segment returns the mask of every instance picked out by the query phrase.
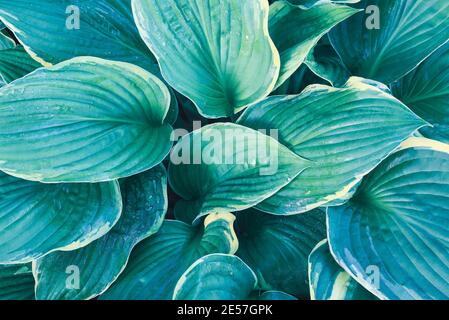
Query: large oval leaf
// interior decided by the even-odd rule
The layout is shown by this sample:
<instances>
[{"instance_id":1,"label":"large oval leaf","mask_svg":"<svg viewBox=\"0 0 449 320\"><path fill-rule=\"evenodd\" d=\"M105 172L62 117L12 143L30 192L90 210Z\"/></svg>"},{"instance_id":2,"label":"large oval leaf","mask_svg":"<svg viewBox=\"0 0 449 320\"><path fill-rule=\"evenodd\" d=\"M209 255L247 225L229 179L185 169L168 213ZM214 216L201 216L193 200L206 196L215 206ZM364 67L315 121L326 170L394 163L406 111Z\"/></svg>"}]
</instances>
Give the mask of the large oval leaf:
<instances>
[{"instance_id":1,"label":"large oval leaf","mask_svg":"<svg viewBox=\"0 0 449 320\"><path fill-rule=\"evenodd\" d=\"M178 281L174 292L173 299L178 300L246 300L255 288L257 283L257 277L248 265L247 265L239 258L233 255L217 254L212 254L199 259L190 266Z\"/></svg>"},{"instance_id":2,"label":"large oval leaf","mask_svg":"<svg viewBox=\"0 0 449 320\"><path fill-rule=\"evenodd\" d=\"M229 123L220 123L207 126L188 135L183 137L174 148L171 155L172 161L169 168L169 181L174 191L184 199L177 203L176 212L178 219L182 216L184 221L190 222L210 213L240 211L251 207L277 192L306 168L308 162L296 155L271 137L262 133L242 126Z\"/></svg>"},{"instance_id":3,"label":"large oval leaf","mask_svg":"<svg viewBox=\"0 0 449 320\"><path fill-rule=\"evenodd\" d=\"M118 183L114 182L95 184L44 184L18 179L0 172L0 264L23 263L29 262L55 250L73 250L84 246L99 238L108 232L119 219L122 207L120 192Z\"/></svg>"},{"instance_id":4,"label":"large oval leaf","mask_svg":"<svg viewBox=\"0 0 449 320\"><path fill-rule=\"evenodd\" d=\"M330 38L333 45L350 71L354 75L372 79L388 84L400 78L409 72L434 51L449 39L449 1L433 0L420 1L412 0L363 0L355 7L364 9L364 11L350 18L335 28L330 33Z\"/></svg>"},{"instance_id":5,"label":"large oval leaf","mask_svg":"<svg viewBox=\"0 0 449 320\"><path fill-rule=\"evenodd\" d=\"M246 105L267 96L272 90L277 79L279 71L279 55L268 34L268 1L261 0L133 0L133 11L140 34L158 60L164 77L170 85L193 101L202 115L212 118L231 116L243 109Z\"/></svg>"},{"instance_id":6,"label":"large oval leaf","mask_svg":"<svg viewBox=\"0 0 449 320\"><path fill-rule=\"evenodd\" d=\"M281 68L279 78L276 85L277 88L284 83L298 68L305 60L308 54L321 38L332 28L349 17L358 12L358 10L347 6L335 4L330 2L319 3L308 8L291 4L287 1L278 1L270 6L269 27L270 35L279 51L281 60ZM286 34L288 29L288 37Z\"/></svg>"},{"instance_id":7,"label":"large oval leaf","mask_svg":"<svg viewBox=\"0 0 449 320\"><path fill-rule=\"evenodd\" d=\"M431 123L434 127L427 127L420 130L426 137L449 143L449 42L434 53L414 70L392 86L392 90L393 94L407 105L417 114Z\"/></svg>"},{"instance_id":8,"label":"large oval leaf","mask_svg":"<svg viewBox=\"0 0 449 320\"><path fill-rule=\"evenodd\" d=\"M136 176L125 179L120 182L123 200L123 212L120 219L113 229L104 236L87 246L78 250L66 252L55 252L37 260L33 269L36 280L36 298L40 300L71 299L90 299L102 293L114 282L125 267L132 249L136 244L159 230L165 215L167 208L166 177L165 168L161 165L151 170ZM79 279L77 286L71 287L66 286L67 276L66 269L77 267Z\"/></svg>"},{"instance_id":9,"label":"large oval leaf","mask_svg":"<svg viewBox=\"0 0 449 320\"><path fill-rule=\"evenodd\" d=\"M7 26L14 32L18 39L33 58L45 65L55 64L79 56L93 56L113 60L133 63L152 71L157 69L154 58L141 39L134 23L131 8L131 0L97 0L93 1L77 0L0 0L0 17Z\"/></svg>"},{"instance_id":10,"label":"large oval leaf","mask_svg":"<svg viewBox=\"0 0 449 320\"><path fill-rule=\"evenodd\" d=\"M351 78L345 87L340 89L319 85L307 87L300 95L272 97L250 107L241 117L238 122L254 129L279 129L279 141L288 147L301 157L313 161L309 167L278 193L257 206L260 210L276 214L289 214L305 212L318 207L331 204L335 201L349 198L353 189L361 179L375 167L403 141L412 133L425 124L404 105L398 100L382 91L355 78Z\"/></svg>"},{"instance_id":11,"label":"large oval leaf","mask_svg":"<svg viewBox=\"0 0 449 320\"><path fill-rule=\"evenodd\" d=\"M124 271L113 285L102 295L100 299L125 300L166 300L171 299L177 282L185 270L198 259L205 255L212 253L235 253L238 247L238 243L233 228L234 216L228 213L211 215L204 221L204 226L193 227L179 221L166 220L158 233L138 244L131 254L130 260Z\"/></svg>"},{"instance_id":12,"label":"large oval leaf","mask_svg":"<svg viewBox=\"0 0 449 320\"><path fill-rule=\"evenodd\" d=\"M393 299L449 299L449 214L449 145L423 138L412 138L403 144L402 149L390 156L364 180L353 199L345 206L328 209L329 240L332 253L340 265L370 291L382 298Z\"/></svg>"},{"instance_id":13,"label":"large oval leaf","mask_svg":"<svg viewBox=\"0 0 449 320\"><path fill-rule=\"evenodd\" d=\"M252 209L238 213L235 228L239 241L239 248L237 255L250 266L257 276L258 280L258 288L264 290L279 290L301 298L309 297L308 274L308 256L315 246L326 234L325 216L323 212L317 209L300 215L286 216L279 216L271 215Z\"/></svg>"},{"instance_id":14,"label":"large oval leaf","mask_svg":"<svg viewBox=\"0 0 449 320\"><path fill-rule=\"evenodd\" d=\"M343 269L337 264L330 252L327 240L323 240L314 248L309 257L309 272L310 296L312 300L374 300L377 298L356 281Z\"/></svg>"},{"instance_id":15,"label":"large oval leaf","mask_svg":"<svg viewBox=\"0 0 449 320\"><path fill-rule=\"evenodd\" d=\"M164 121L169 108L170 100L169 92L163 83L154 76L138 67L127 63L115 62L89 57L80 57L62 63L48 69L40 69L0 89L0 169L12 175L34 181L51 182L100 182L133 175L151 168L161 162L168 153L172 145L170 138L172 127Z\"/></svg>"},{"instance_id":16,"label":"large oval leaf","mask_svg":"<svg viewBox=\"0 0 449 320\"><path fill-rule=\"evenodd\" d=\"M34 277L33 279L31 264L20 264L18 265L0 265L0 300L34 300L35 295L34 292Z\"/></svg>"}]
</instances>

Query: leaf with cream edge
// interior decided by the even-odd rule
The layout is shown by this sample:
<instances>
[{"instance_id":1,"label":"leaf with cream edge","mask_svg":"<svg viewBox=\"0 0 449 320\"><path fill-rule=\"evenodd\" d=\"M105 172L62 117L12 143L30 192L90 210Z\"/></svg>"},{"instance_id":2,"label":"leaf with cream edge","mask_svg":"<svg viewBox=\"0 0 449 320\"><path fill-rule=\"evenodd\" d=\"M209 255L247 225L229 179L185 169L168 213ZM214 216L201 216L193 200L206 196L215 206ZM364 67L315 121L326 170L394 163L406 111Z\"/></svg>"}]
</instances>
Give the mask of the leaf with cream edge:
<instances>
[{"instance_id":1,"label":"leaf with cream edge","mask_svg":"<svg viewBox=\"0 0 449 320\"><path fill-rule=\"evenodd\" d=\"M309 86L300 95L271 97L248 108L237 122L254 129L278 129L280 142L301 157L312 161L311 165L285 187L271 197L259 204L257 208L268 213L284 215L301 213L323 206L329 205L336 200L343 201L351 197L354 188L366 174L374 168L415 131L426 124L397 99L379 89L365 83L361 79L351 78L344 88L339 89L320 85Z\"/></svg>"},{"instance_id":2,"label":"leaf with cream edge","mask_svg":"<svg viewBox=\"0 0 449 320\"><path fill-rule=\"evenodd\" d=\"M424 138L413 137L402 144L401 148L378 166L370 175L365 178L352 200L342 207L328 208L328 235L331 251L337 262L366 288L382 299L449 299L449 231L447 227L449 223L449 145ZM366 270L374 267L378 272L379 283L371 281L373 275Z\"/></svg>"},{"instance_id":3,"label":"leaf with cream edge","mask_svg":"<svg viewBox=\"0 0 449 320\"><path fill-rule=\"evenodd\" d=\"M229 213L209 215L204 222L204 226L193 227L180 221L166 220L159 231L154 235L138 244L131 254L128 264L124 271L113 284L100 298L104 300L171 300L176 283L183 273L190 265L203 256L212 253L227 253L234 254L238 247L238 241L233 228L234 216Z\"/></svg>"},{"instance_id":4,"label":"leaf with cream edge","mask_svg":"<svg viewBox=\"0 0 449 320\"><path fill-rule=\"evenodd\" d=\"M267 0L132 0L132 6L135 20L141 36L158 60L163 76L172 87L193 101L202 115L208 118L217 118L231 116L242 110L249 104L264 98L272 91L279 73L279 55L268 33L268 13L269 9Z\"/></svg>"},{"instance_id":5,"label":"leaf with cream edge","mask_svg":"<svg viewBox=\"0 0 449 320\"><path fill-rule=\"evenodd\" d=\"M33 269L36 280L36 299L41 300L84 300L91 299L105 291L114 282L125 267L132 249L137 243L157 232L162 224L167 208L166 174L164 166L160 165L144 173L120 181L124 207L120 220L106 235L83 248L74 251L64 252L55 252L37 260L34 265ZM77 266L80 271L80 289L74 290L66 287L67 276L66 271L69 266Z\"/></svg>"},{"instance_id":6,"label":"leaf with cream edge","mask_svg":"<svg viewBox=\"0 0 449 320\"><path fill-rule=\"evenodd\" d=\"M139 67L126 63L109 61L91 57L79 57L62 63L48 69L40 69L0 89L0 169L9 174L29 180L45 182L101 182L129 176L148 170L161 162L169 152L172 145L170 138L172 131L172 126L165 121L170 102L169 91L159 79Z\"/></svg>"},{"instance_id":7,"label":"leaf with cream edge","mask_svg":"<svg viewBox=\"0 0 449 320\"><path fill-rule=\"evenodd\" d=\"M294 5L286 1L277 1L270 6L269 28L271 36L280 54L281 64L280 74L276 84L276 88L283 84L298 68L305 60L308 54L321 38L339 23L350 17L359 11L348 6L335 4L331 2L318 3L308 8ZM286 37L286 30L290 31Z\"/></svg>"},{"instance_id":8,"label":"leaf with cream edge","mask_svg":"<svg viewBox=\"0 0 449 320\"><path fill-rule=\"evenodd\" d=\"M402 101L421 117L431 123L433 127L422 128L420 131L425 137L449 143L449 41L434 53L414 70L396 83L392 84L392 91L395 96Z\"/></svg>"},{"instance_id":9,"label":"leaf with cream edge","mask_svg":"<svg viewBox=\"0 0 449 320\"><path fill-rule=\"evenodd\" d=\"M0 300L34 300L35 295L34 292L34 280L31 268L31 264L19 264L17 265L0 265Z\"/></svg>"},{"instance_id":10,"label":"leaf with cream edge","mask_svg":"<svg viewBox=\"0 0 449 320\"><path fill-rule=\"evenodd\" d=\"M449 2L438 0L417 1L413 0L363 0L354 6L364 10L340 24L330 32L330 41L353 76L359 76L379 81L388 84L393 82L404 76L449 39ZM379 18L379 25L372 24ZM380 27L376 30L370 27L376 27Z\"/></svg>"},{"instance_id":11,"label":"leaf with cream edge","mask_svg":"<svg viewBox=\"0 0 449 320\"><path fill-rule=\"evenodd\" d=\"M310 296L312 300L378 300L373 294L368 291L355 280L343 269L337 264L330 252L327 240L326 239L322 241L314 248L309 257L309 272Z\"/></svg>"},{"instance_id":12,"label":"leaf with cream edge","mask_svg":"<svg viewBox=\"0 0 449 320\"><path fill-rule=\"evenodd\" d=\"M156 61L140 37L134 22L131 7L131 0L98 0L94 1L74 0L0 0L0 17L9 29L14 32L19 41L33 58L45 66L49 66L79 56L92 56L112 60L133 63L151 71L157 70ZM75 23L79 18L79 28Z\"/></svg>"},{"instance_id":13,"label":"leaf with cream edge","mask_svg":"<svg viewBox=\"0 0 449 320\"><path fill-rule=\"evenodd\" d=\"M282 292L277 292L273 291L262 293L256 290L257 284L257 277L250 267L237 256L224 254L211 254L199 259L186 270L179 280L174 291L173 300L268 300L272 299L277 300L294 300L295 298Z\"/></svg>"},{"instance_id":14,"label":"leaf with cream edge","mask_svg":"<svg viewBox=\"0 0 449 320\"><path fill-rule=\"evenodd\" d=\"M0 174L0 264L11 264L26 263L57 250L74 250L82 247L101 237L109 231L119 219L122 208L122 203L118 182L111 182L95 184L44 184L23 180L1 173Z\"/></svg>"},{"instance_id":15,"label":"leaf with cream edge","mask_svg":"<svg viewBox=\"0 0 449 320\"><path fill-rule=\"evenodd\" d=\"M305 298L309 296L308 273L308 256L317 243L326 236L325 213L317 209L300 215L286 216L278 216L268 214L252 209L238 213L235 228L239 243L239 249L236 254L250 266L257 276L258 280L258 289L265 290L279 290L300 298Z\"/></svg>"},{"instance_id":16,"label":"leaf with cream edge","mask_svg":"<svg viewBox=\"0 0 449 320\"><path fill-rule=\"evenodd\" d=\"M201 128L183 137L173 149L169 169L169 181L172 188L182 199L176 204L175 211L176 217L186 222L197 222L199 218L210 213L221 212L234 212L250 208L274 194L291 181L308 166L309 162L296 155L273 138L261 132L239 125L228 123L218 123Z\"/></svg>"}]
</instances>

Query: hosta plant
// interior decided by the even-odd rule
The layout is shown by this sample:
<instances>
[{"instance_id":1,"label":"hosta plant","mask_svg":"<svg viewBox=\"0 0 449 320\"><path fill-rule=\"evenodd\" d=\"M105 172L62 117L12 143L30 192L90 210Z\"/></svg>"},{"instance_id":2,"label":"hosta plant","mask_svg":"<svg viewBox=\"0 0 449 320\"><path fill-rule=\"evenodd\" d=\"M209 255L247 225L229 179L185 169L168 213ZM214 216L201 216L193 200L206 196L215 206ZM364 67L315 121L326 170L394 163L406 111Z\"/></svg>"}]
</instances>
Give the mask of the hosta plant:
<instances>
[{"instance_id":1,"label":"hosta plant","mask_svg":"<svg viewBox=\"0 0 449 320\"><path fill-rule=\"evenodd\" d=\"M154 300L241 299L261 300L328 299L449 299L449 2L438 0L277 0L0 0L0 299Z\"/></svg>"}]
</instances>

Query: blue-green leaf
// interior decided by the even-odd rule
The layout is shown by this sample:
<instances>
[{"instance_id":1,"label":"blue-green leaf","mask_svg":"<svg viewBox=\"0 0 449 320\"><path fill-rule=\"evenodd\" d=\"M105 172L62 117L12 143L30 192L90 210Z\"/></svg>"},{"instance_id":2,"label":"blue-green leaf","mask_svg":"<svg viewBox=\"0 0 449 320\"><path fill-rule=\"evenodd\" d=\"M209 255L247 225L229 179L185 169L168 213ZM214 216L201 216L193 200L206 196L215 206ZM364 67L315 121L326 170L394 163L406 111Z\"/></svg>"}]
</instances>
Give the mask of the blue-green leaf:
<instances>
[{"instance_id":1,"label":"blue-green leaf","mask_svg":"<svg viewBox=\"0 0 449 320\"><path fill-rule=\"evenodd\" d=\"M286 216L274 216L251 209L238 214L235 226L236 233L239 240L239 249L236 254L250 266L257 276L258 280L258 288L262 290L279 290L300 298L305 298L309 297L308 272L308 256L317 243L326 235L325 214L320 210L314 210L300 215Z\"/></svg>"},{"instance_id":2,"label":"blue-green leaf","mask_svg":"<svg viewBox=\"0 0 449 320\"><path fill-rule=\"evenodd\" d=\"M18 265L0 265L0 300L34 300L34 277L33 279L31 264L20 264Z\"/></svg>"},{"instance_id":3,"label":"blue-green leaf","mask_svg":"<svg viewBox=\"0 0 449 320\"><path fill-rule=\"evenodd\" d=\"M165 85L153 75L138 67L127 63L115 62L89 57L79 57L62 63L48 69L42 68L0 89L0 169L12 175L29 180L45 182L100 182L130 176L149 169L161 162L169 152L172 145L170 138L172 128L165 120L170 104L170 95Z\"/></svg>"},{"instance_id":4,"label":"blue-green leaf","mask_svg":"<svg viewBox=\"0 0 449 320\"><path fill-rule=\"evenodd\" d=\"M340 5L329 2L319 3L309 8L294 5L286 1L278 1L270 6L269 26L270 34L280 54L281 64L281 68L279 78L275 86L278 87L284 83L298 68L305 60L308 54L321 38L332 28L339 23L358 12L358 10L344 5Z\"/></svg>"},{"instance_id":5,"label":"blue-green leaf","mask_svg":"<svg viewBox=\"0 0 449 320\"><path fill-rule=\"evenodd\" d=\"M238 247L238 243L233 228L234 216L228 213L210 215L204 222L204 226L193 227L179 221L166 220L159 231L154 235L138 244L132 253L128 264L124 271L109 289L102 295L100 299L113 300L165 300L172 299L175 286L181 276L189 267L194 262L205 255L213 253L235 253Z\"/></svg>"},{"instance_id":6,"label":"blue-green leaf","mask_svg":"<svg viewBox=\"0 0 449 320\"><path fill-rule=\"evenodd\" d=\"M257 206L260 210L275 214L291 214L305 212L321 206L331 205L335 200L342 201L347 200L352 195L354 188L364 176L374 168L416 130L423 126L425 122L412 113L405 105L390 95L358 78L351 78L345 86L340 89L318 85L308 87L300 95L271 97L248 108L237 122L254 129L278 129L280 142L301 157L312 161L311 165L280 191Z\"/></svg>"},{"instance_id":7,"label":"blue-green leaf","mask_svg":"<svg viewBox=\"0 0 449 320\"><path fill-rule=\"evenodd\" d=\"M171 86L194 102L202 115L211 118L231 116L245 108L248 104L264 98L272 91L279 73L279 55L268 34L268 2L263 0L135 0L132 3L136 23L142 37L159 62L163 76Z\"/></svg>"},{"instance_id":8,"label":"blue-green leaf","mask_svg":"<svg viewBox=\"0 0 449 320\"><path fill-rule=\"evenodd\" d=\"M307 167L308 162L296 155L273 138L260 132L239 125L228 123L219 123L204 127L182 138L174 148L171 155L172 161L169 168L169 181L174 191L183 198L177 205L176 212L178 218L182 215L184 221L190 222L210 213L239 211L252 207L278 191L288 183Z\"/></svg>"},{"instance_id":9,"label":"blue-green leaf","mask_svg":"<svg viewBox=\"0 0 449 320\"><path fill-rule=\"evenodd\" d=\"M412 109L418 115L432 124L434 126L422 128L420 131L426 137L449 143L449 42L434 53L414 70L392 86L392 91L394 95Z\"/></svg>"},{"instance_id":10,"label":"blue-green leaf","mask_svg":"<svg viewBox=\"0 0 449 320\"><path fill-rule=\"evenodd\" d=\"M157 232L162 224L167 208L166 175L165 168L160 165L151 170L130 178L120 181L123 200L123 212L119 221L106 235L83 248L73 251L52 253L36 261L34 268L34 274L36 278L36 298L40 300L71 299L79 300L92 298L102 293L114 282L125 267L132 249L137 243ZM66 288L67 275L66 270L74 265L79 271L79 281L77 287Z\"/></svg>"},{"instance_id":11,"label":"blue-green leaf","mask_svg":"<svg viewBox=\"0 0 449 320\"><path fill-rule=\"evenodd\" d=\"M372 79L388 84L397 80L412 70L423 60L442 45L449 39L449 1L433 0L420 1L412 0L363 0L354 7L365 10L340 24L330 32L330 40L346 66L353 75Z\"/></svg>"},{"instance_id":12,"label":"blue-green leaf","mask_svg":"<svg viewBox=\"0 0 449 320\"><path fill-rule=\"evenodd\" d=\"M87 245L107 233L115 224L120 216L122 205L118 183L113 182L94 184L44 184L18 179L0 172L0 264L27 263L44 255L56 250L73 250Z\"/></svg>"},{"instance_id":13,"label":"blue-green leaf","mask_svg":"<svg viewBox=\"0 0 449 320\"><path fill-rule=\"evenodd\" d=\"M328 237L332 253L339 264L367 289L383 299L449 299L449 214L449 145L423 138L413 137L403 143L402 147L383 162L370 175L365 178L353 199L347 205L328 209Z\"/></svg>"},{"instance_id":14,"label":"blue-green leaf","mask_svg":"<svg viewBox=\"0 0 449 320\"><path fill-rule=\"evenodd\" d=\"M310 295L312 300L374 300L377 298L356 281L343 269L337 264L330 252L327 240L323 240L314 248L309 257L309 271Z\"/></svg>"}]
</instances>

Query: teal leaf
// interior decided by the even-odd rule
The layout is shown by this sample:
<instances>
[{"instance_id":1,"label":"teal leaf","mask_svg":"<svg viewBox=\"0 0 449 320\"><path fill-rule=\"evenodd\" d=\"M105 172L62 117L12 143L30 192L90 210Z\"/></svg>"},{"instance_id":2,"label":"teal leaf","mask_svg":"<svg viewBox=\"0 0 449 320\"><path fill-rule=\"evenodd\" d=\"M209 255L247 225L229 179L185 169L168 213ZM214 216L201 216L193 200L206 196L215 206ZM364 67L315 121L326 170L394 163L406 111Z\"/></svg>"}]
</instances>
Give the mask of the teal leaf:
<instances>
[{"instance_id":1,"label":"teal leaf","mask_svg":"<svg viewBox=\"0 0 449 320\"><path fill-rule=\"evenodd\" d=\"M353 199L342 207L328 208L328 237L332 253L338 263L360 283L371 292L384 299L449 299L449 231L449 220L449 145L424 138L413 137L402 144L401 148L384 161L369 175L364 179Z\"/></svg>"},{"instance_id":2,"label":"teal leaf","mask_svg":"<svg viewBox=\"0 0 449 320\"><path fill-rule=\"evenodd\" d=\"M142 37L158 60L163 76L172 87L193 101L202 115L209 118L217 118L231 116L244 109L247 105L263 98L271 92L277 79L279 71L279 55L268 34L268 2L264 0L150 0L134 0L132 4L136 23Z\"/></svg>"},{"instance_id":3,"label":"teal leaf","mask_svg":"<svg viewBox=\"0 0 449 320\"><path fill-rule=\"evenodd\" d=\"M141 39L134 22L131 10L131 0L98 0L94 1L74 0L0 0L0 17L7 27L14 32L19 41L34 59L46 66L58 63L79 56L93 56L105 59L132 63L152 71L157 70L154 58ZM76 22L79 17L79 26Z\"/></svg>"},{"instance_id":4,"label":"teal leaf","mask_svg":"<svg viewBox=\"0 0 449 320\"><path fill-rule=\"evenodd\" d=\"M153 75L138 67L127 63L115 62L89 57L80 57L62 63L48 69L42 68L0 89L0 169L9 174L29 180L45 182L95 182L106 181L133 175L149 169L161 162L169 152L172 145L170 138L172 129L165 119L169 108L170 100L169 92L164 84Z\"/></svg>"},{"instance_id":5,"label":"teal leaf","mask_svg":"<svg viewBox=\"0 0 449 320\"><path fill-rule=\"evenodd\" d=\"M347 6L335 4L330 2L319 3L309 8L298 6L291 4L287 1L277 1L270 6L269 28L271 36L280 53L281 65L280 74L276 84L276 88L283 84L298 68L305 60L311 50L324 35L336 25L358 12L358 10ZM288 36L285 35L288 29Z\"/></svg>"},{"instance_id":6,"label":"teal leaf","mask_svg":"<svg viewBox=\"0 0 449 320\"><path fill-rule=\"evenodd\" d=\"M175 212L179 218L179 211L184 217L184 221L191 222L210 213L239 211L252 207L278 191L288 183L307 167L308 162L296 155L273 138L260 132L239 125L228 123L220 123L204 127L182 138L172 151L169 172L169 181L172 189L183 198L177 204Z\"/></svg>"},{"instance_id":7,"label":"teal leaf","mask_svg":"<svg viewBox=\"0 0 449 320\"><path fill-rule=\"evenodd\" d=\"M40 67L40 65L30 57L26 51L20 46L16 46L16 47L0 50L0 86L7 84L30 73L36 69Z\"/></svg>"},{"instance_id":8,"label":"teal leaf","mask_svg":"<svg viewBox=\"0 0 449 320\"><path fill-rule=\"evenodd\" d=\"M417 1L413 0L363 0L354 7L365 10L340 24L330 32L330 41L340 56L352 75L368 78L388 84L399 79L412 70L428 56L446 42L449 38L449 2L438 0Z\"/></svg>"},{"instance_id":9,"label":"teal leaf","mask_svg":"<svg viewBox=\"0 0 449 320\"><path fill-rule=\"evenodd\" d=\"M312 300L374 300L377 298L368 291L355 280L343 269L338 265L331 254L327 240L323 240L314 248L309 257L309 272L310 294Z\"/></svg>"},{"instance_id":10,"label":"teal leaf","mask_svg":"<svg viewBox=\"0 0 449 320\"><path fill-rule=\"evenodd\" d=\"M357 78L351 78L344 88L339 89L320 85L309 86L300 95L271 97L247 109L237 122L254 129L278 129L280 143L288 147L298 155L311 161L311 165L280 191L257 206L260 210L275 214L292 214L305 212L321 206L331 205L336 200L346 200L351 197L354 189L361 179L373 169L415 131L426 124L397 99Z\"/></svg>"},{"instance_id":11,"label":"teal leaf","mask_svg":"<svg viewBox=\"0 0 449 320\"><path fill-rule=\"evenodd\" d=\"M257 278L253 271L239 258L235 256L222 254L212 254L199 259L190 266L178 281L174 293L173 300L243 300L247 299L255 288L257 283Z\"/></svg>"},{"instance_id":12,"label":"teal leaf","mask_svg":"<svg viewBox=\"0 0 449 320\"><path fill-rule=\"evenodd\" d=\"M325 37L311 50L304 63L318 76L326 80L334 87L342 87L350 77L350 73L346 68L338 55L328 40L328 37Z\"/></svg>"},{"instance_id":13,"label":"teal leaf","mask_svg":"<svg viewBox=\"0 0 449 320\"><path fill-rule=\"evenodd\" d=\"M434 53L414 70L397 82L392 85L392 91L395 96L402 101L418 115L432 124L434 127L425 127L420 130L425 137L449 143L449 42Z\"/></svg>"},{"instance_id":14,"label":"teal leaf","mask_svg":"<svg viewBox=\"0 0 449 320\"><path fill-rule=\"evenodd\" d=\"M44 255L56 250L73 250L85 246L104 235L115 225L121 214L122 204L118 183L114 182L95 184L44 184L18 179L0 172L0 264L27 263Z\"/></svg>"},{"instance_id":15,"label":"teal leaf","mask_svg":"<svg viewBox=\"0 0 449 320\"><path fill-rule=\"evenodd\" d=\"M235 218L231 213L209 215L204 222L204 226L193 227L180 221L166 220L159 231L154 235L138 244L132 253L127 266L114 284L102 295L100 299L109 300L167 300L172 299L174 290L177 282L183 273L198 259L208 254L215 253L227 253L234 254L238 247L238 242L233 229L233 223Z\"/></svg>"},{"instance_id":16,"label":"teal leaf","mask_svg":"<svg viewBox=\"0 0 449 320\"><path fill-rule=\"evenodd\" d=\"M250 266L257 276L258 280L258 288L262 290L279 290L297 297L305 298L309 296L308 273L308 256L315 246L326 234L325 214L320 210L314 210L300 215L284 216L275 216L250 209L238 214L235 226L236 233L239 240L239 249L236 254Z\"/></svg>"},{"instance_id":17,"label":"teal leaf","mask_svg":"<svg viewBox=\"0 0 449 320\"><path fill-rule=\"evenodd\" d=\"M164 166L160 165L151 170L124 180L120 181L123 200L123 210L120 220L106 235L83 248L73 251L52 253L37 260L33 269L36 280L36 299L41 300L82 300L90 299L101 294L114 282L125 267L132 249L137 243L157 232L162 224L167 208L166 174ZM67 288L66 284L67 278L66 270L75 265L79 271L79 288Z\"/></svg>"},{"instance_id":18,"label":"teal leaf","mask_svg":"<svg viewBox=\"0 0 449 320\"><path fill-rule=\"evenodd\" d=\"M33 279L31 264L20 264L18 265L0 265L0 300L34 300L34 277Z\"/></svg>"}]
</instances>

